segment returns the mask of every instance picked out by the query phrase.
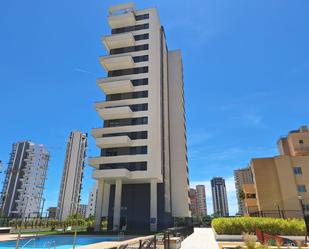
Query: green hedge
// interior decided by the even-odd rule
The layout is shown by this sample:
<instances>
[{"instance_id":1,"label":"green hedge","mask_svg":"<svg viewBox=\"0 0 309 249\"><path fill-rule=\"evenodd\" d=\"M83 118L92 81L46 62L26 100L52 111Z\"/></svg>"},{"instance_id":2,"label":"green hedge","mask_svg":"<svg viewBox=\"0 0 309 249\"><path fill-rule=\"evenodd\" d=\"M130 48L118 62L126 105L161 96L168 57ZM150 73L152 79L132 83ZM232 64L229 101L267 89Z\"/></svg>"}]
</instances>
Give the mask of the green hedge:
<instances>
[{"instance_id":1,"label":"green hedge","mask_svg":"<svg viewBox=\"0 0 309 249\"><path fill-rule=\"evenodd\" d=\"M224 234L237 235L245 233L255 233L256 226L263 232L275 235L291 235L300 236L305 234L305 224L303 220L299 219L290 219L268 218L244 217L237 217L233 218L217 218L213 219L212 223L212 227L213 227L217 234Z\"/></svg>"}]
</instances>

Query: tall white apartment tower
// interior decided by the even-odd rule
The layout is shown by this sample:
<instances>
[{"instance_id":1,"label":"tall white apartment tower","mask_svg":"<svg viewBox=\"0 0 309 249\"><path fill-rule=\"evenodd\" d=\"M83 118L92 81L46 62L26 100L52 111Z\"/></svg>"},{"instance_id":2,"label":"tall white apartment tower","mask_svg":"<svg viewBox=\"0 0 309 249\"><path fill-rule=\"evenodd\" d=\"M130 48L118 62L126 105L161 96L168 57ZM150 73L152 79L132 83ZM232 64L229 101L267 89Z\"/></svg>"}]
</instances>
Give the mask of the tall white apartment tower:
<instances>
[{"instance_id":1,"label":"tall white apartment tower","mask_svg":"<svg viewBox=\"0 0 309 249\"><path fill-rule=\"evenodd\" d=\"M229 212L228 205L226 189L225 180L221 177L214 177L211 181L212 192L213 202L214 215L222 217L223 216L229 216Z\"/></svg>"},{"instance_id":2,"label":"tall white apartment tower","mask_svg":"<svg viewBox=\"0 0 309 249\"><path fill-rule=\"evenodd\" d=\"M87 140L87 134L83 133L80 131L71 132L68 140L63 171L58 202L57 219L64 220L70 215L77 214L79 206L80 198L80 194L82 185L84 162L86 154Z\"/></svg>"},{"instance_id":3,"label":"tall white apartment tower","mask_svg":"<svg viewBox=\"0 0 309 249\"><path fill-rule=\"evenodd\" d=\"M19 217L23 218L32 217L39 217L41 211L40 209L48 165L49 157L49 153L43 145L33 143L29 141L24 141L13 144L8 167L6 173L3 186L3 190L1 194L1 212L4 217L12 217L16 218Z\"/></svg>"},{"instance_id":4,"label":"tall white apartment tower","mask_svg":"<svg viewBox=\"0 0 309 249\"><path fill-rule=\"evenodd\" d=\"M95 215L96 201L98 189L97 181L93 186L89 193L88 198L88 203L87 207L86 216L87 218L91 216Z\"/></svg>"},{"instance_id":5,"label":"tall white apartment tower","mask_svg":"<svg viewBox=\"0 0 309 249\"><path fill-rule=\"evenodd\" d=\"M241 196L243 193L243 184L253 184L253 177L250 166L247 168L246 168L234 170L234 178L237 196L238 204L238 213L242 215L245 213L245 205L243 197Z\"/></svg>"},{"instance_id":6,"label":"tall white apartment tower","mask_svg":"<svg viewBox=\"0 0 309 249\"><path fill-rule=\"evenodd\" d=\"M196 186L197 198L197 203L198 207L197 209L199 214L203 215L207 215L206 197L205 189L205 185L198 185Z\"/></svg>"},{"instance_id":7,"label":"tall white apartment tower","mask_svg":"<svg viewBox=\"0 0 309 249\"><path fill-rule=\"evenodd\" d=\"M114 6L109 8L108 23L112 30L111 35L103 36L102 41L108 51L108 55L100 57L100 62L107 73L107 77L98 79L97 83L106 96L106 101L96 103L95 108L104 122L103 128L92 129L92 134L96 140L96 144L101 150L101 156L89 159L89 163L94 169L92 176L98 181L98 192L96 210L96 230L100 229L101 219L108 219L108 229L117 230L125 228L129 230L155 230L169 226L172 222L173 217L190 217L188 192L189 188L186 137L182 65L181 51L168 51L163 27L161 26L158 14L155 8L140 10L135 10L133 3Z\"/></svg>"}]
</instances>

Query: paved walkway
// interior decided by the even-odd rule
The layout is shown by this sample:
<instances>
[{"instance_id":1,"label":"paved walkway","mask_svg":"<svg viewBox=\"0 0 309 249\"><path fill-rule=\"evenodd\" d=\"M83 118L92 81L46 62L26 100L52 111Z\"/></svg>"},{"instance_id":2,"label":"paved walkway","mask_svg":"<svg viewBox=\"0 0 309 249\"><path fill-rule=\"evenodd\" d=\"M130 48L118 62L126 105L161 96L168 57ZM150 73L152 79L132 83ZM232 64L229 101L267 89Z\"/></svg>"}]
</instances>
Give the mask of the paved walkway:
<instances>
[{"instance_id":1,"label":"paved walkway","mask_svg":"<svg viewBox=\"0 0 309 249\"><path fill-rule=\"evenodd\" d=\"M194 228L194 233L185 239L182 243L181 249L219 249L219 247L215 239L213 232L211 228Z\"/></svg>"}]
</instances>

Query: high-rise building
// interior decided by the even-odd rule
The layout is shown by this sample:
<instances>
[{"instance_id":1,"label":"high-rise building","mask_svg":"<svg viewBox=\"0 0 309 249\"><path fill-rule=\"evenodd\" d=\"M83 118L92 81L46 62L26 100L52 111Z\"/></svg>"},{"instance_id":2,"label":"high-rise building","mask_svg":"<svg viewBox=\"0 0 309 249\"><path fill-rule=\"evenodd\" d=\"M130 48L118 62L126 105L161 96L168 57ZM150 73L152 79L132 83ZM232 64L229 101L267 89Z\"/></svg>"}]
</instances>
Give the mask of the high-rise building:
<instances>
[{"instance_id":1,"label":"high-rise building","mask_svg":"<svg viewBox=\"0 0 309 249\"><path fill-rule=\"evenodd\" d=\"M197 193L196 189L192 188L191 187L189 191L190 205L190 210L192 215L198 215L198 208Z\"/></svg>"},{"instance_id":2,"label":"high-rise building","mask_svg":"<svg viewBox=\"0 0 309 249\"><path fill-rule=\"evenodd\" d=\"M48 218L51 219L56 219L57 207L50 207L47 209L48 213Z\"/></svg>"},{"instance_id":3,"label":"high-rise building","mask_svg":"<svg viewBox=\"0 0 309 249\"><path fill-rule=\"evenodd\" d=\"M97 181L93 186L89 193L88 199L88 203L87 208L86 217L93 216L94 216L95 212L96 205L96 201L98 188Z\"/></svg>"},{"instance_id":4,"label":"high-rise building","mask_svg":"<svg viewBox=\"0 0 309 249\"><path fill-rule=\"evenodd\" d=\"M85 204L79 204L78 211L78 212L82 217L86 218L87 212L87 206L89 205Z\"/></svg>"},{"instance_id":5,"label":"high-rise building","mask_svg":"<svg viewBox=\"0 0 309 249\"><path fill-rule=\"evenodd\" d=\"M80 131L71 132L68 140L62 177L59 196L58 203L57 219L64 220L70 215L77 214L80 200L80 194L82 185L84 162L86 154L87 140L87 134L83 133Z\"/></svg>"},{"instance_id":6,"label":"high-rise building","mask_svg":"<svg viewBox=\"0 0 309 249\"><path fill-rule=\"evenodd\" d=\"M278 148L281 155L265 158L253 158L250 165L254 180L254 184L248 184L243 186L245 200L246 210L249 214L260 214L278 217L302 217L302 207L300 203L302 202L306 211L309 210L309 132L307 126L303 126L296 130L289 132L288 136L280 138L278 142Z\"/></svg>"},{"instance_id":7,"label":"high-rise building","mask_svg":"<svg viewBox=\"0 0 309 249\"><path fill-rule=\"evenodd\" d=\"M205 189L205 185L197 185L196 187L197 195L198 211L199 214L202 215L207 215L206 197Z\"/></svg>"},{"instance_id":8,"label":"high-rise building","mask_svg":"<svg viewBox=\"0 0 309 249\"><path fill-rule=\"evenodd\" d=\"M221 217L224 216L229 216L229 212L228 205L226 187L224 178L220 177L214 177L211 181L212 195L213 199L213 203L214 215L217 216Z\"/></svg>"},{"instance_id":9,"label":"high-rise building","mask_svg":"<svg viewBox=\"0 0 309 249\"><path fill-rule=\"evenodd\" d=\"M49 153L43 144L35 144L29 141L23 141L13 144L8 166L6 172L3 186L3 190L1 194L1 213L3 216L16 218L20 217L24 218L29 217L39 217L41 213L40 209L48 165L49 157Z\"/></svg>"},{"instance_id":10,"label":"high-rise building","mask_svg":"<svg viewBox=\"0 0 309 249\"><path fill-rule=\"evenodd\" d=\"M241 216L242 215L245 213L245 206L243 192L243 185L246 184L253 184L253 178L252 173L250 167L246 167L248 168L245 168L234 170L234 178L236 191L238 203L238 212Z\"/></svg>"},{"instance_id":11,"label":"high-rise building","mask_svg":"<svg viewBox=\"0 0 309 249\"><path fill-rule=\"evenodd\" d=\"M101 150L101 156L89 159L89 164L94 167L93 176L98 182L98 192L96 210L96 229L100 229L101 219L108 219L108 229L118 230L125 228L129 230L157 230L171 225L174 217L190 217L188 192L189 188L186 137L182 60L180 51L169 51L167 47L164 30L160 23L158 14L155 8L140 10L135 10L133 3L114 6L109 8L108 23L112 30L110 35L105 36L102 40L109 54L101 57L100 61L107 73L107 77L98 79L98 85L106 95L106 101L96 103L96 110L104 121L104 127L91 130L96 140L96 144Z\"/></svg>"}]
</instances>

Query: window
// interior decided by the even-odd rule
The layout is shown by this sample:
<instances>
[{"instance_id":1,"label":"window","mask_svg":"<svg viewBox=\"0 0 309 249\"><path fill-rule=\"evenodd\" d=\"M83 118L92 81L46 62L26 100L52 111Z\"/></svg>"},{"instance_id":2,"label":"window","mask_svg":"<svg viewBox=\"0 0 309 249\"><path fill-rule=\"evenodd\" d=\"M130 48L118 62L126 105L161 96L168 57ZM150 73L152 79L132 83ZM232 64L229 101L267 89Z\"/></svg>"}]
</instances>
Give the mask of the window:
<instances>
[{"instance_id":1,"label":"window","mask_svg":"<svg viewBox=\"0 0 309 249\"><path fill-rule=\"evenodd\" d=\"M246 194L246 198L249 199L256 199L256 194L251 194L253 193L249 194Z\"/></svg>"},{"instance_id":2,"label":"window","mask_svg":"<svg viewBox=\"0 0 309 249\"><path fill-rule=\"evenodd\" d=\"M115 127L122 126L139 125L148 124L148 117L141 117L139 118L130 118L124 119L106 120L104 122L104 127Z\"/></svg>"},{"instance_id":3,"label":"window","mask_svg":"<svg viewBox=\"0 0 309 249\"><path fill-rule=\"evenodd\" d=\"M141 45L134 46L119 48L111 49L110 51L110 55L120 54L124 53L135 52L140 51L149 50L149 46L148 44L145 44Z\"/></svg>"},{"instance_id":4,"label":"window","mask_svg":"<svg viewBox=\"0 0 309 249\"><path fill-rule=\"evenodd\" d=\"M293 171L295 175L302 175L302 171L301 167L293 167Z\"/></svg>"},{"instance_id":5,"label":"window","mask_svg":"<svg viewBox=\"0 0 309 249\"><path fill-rule=\"evenodd\" d=\"M140 67L127 69L119 70L109 71L108 73L108 77L114 77L126 75L137 74L148 73L148 68L147 66L145 67Z\"/></svg>"},{"instance_id":6,"label":"window","mask_svg":"<svg viewBox=\"0 0 309 249\"><path fill-rule=\"evenodd\" d=\"M123 136L127 135L125 136L131 137L129 138L133 140L140 139L147 139L148 135L147 131L139 131L137 132L127 132L117 133L107 134L103 134L103 137L110 137Z\"/></svg>"},{"instance_id":7,"label":"window","mask_svg":"<svg viewBox=\"0 0 309 249\"><path fill-rule=\"evenodd\" d=\"M106 101L114 101L127 99L144 98L148 97L148 91L141 91L139 92L134 92L124 93L114 94L106 95Z\"/></svg>"},{"instance_id":8,"label":"window","mask_svg":"<svg viewBox=\"0 0 309 249\"><path fill-rule=\"evenodd\" d=\"M305 185L299 185L298 184L297 189L299 193L307 192L306 187Z\"/></svg>"},{"instance_id":9,"label":"window","mask_svg":"<svg viewBox=\"0 0 309 249\"><path fill-rule=\"evenodd\" d=\"M130 171L146 171L147 169L147 162L132 162L128 163L122 163L104 164L100 165L100 169L102 170L113 169L126 169Z\"/></svg>"},{"instance_id":10,"label":"window","mask_svg":"<svg viewBox=\"0 0 309 249\"><path fill-rule=\"evenodd\" d=\"M140 79L136 79L132 80L131 81L133 85L133 86L148 85L148 78L144 78Z\"/></svg>"},{"instance_id":11,"label":"window","mask_svg":"<svg viewBox=\"0 0 309 249\"><path fill-rule=\"evenodd\" d=\"M135 42L136 41L149 39L149 34L148 33L144 33L146 34L134 35Z\"/></svg>"},{"instance_id":12,"label":"window","mask_svg":"<svg viewBox=\"0 0 309 249\"><path fill-rule=\"evenodd\" d=\"M137 21L142 20L149 19L149 14L147 13L148 14L136 15L135 17L136 22Z\"/></svg>"},{"instance_id":13,"label":"window","mask_svg":"<svg viewBox=\"0 0 309 249\"><path fill-rule=\"evenodd\" d=\"M149 57L148 55L143 55L141 56L137 56L133 57L133 61L136 63L141 62L148 61Z\"/></svg>"},{"instance_id":14,"label":"window","mask_svg":"<svg viewBox=\"0 0 309 249\"><path fill-rule=\"evenodd\" d=\"M138 25L125 27L114 29L112 29L111 33L113 34L117 34L127 32L136 31L140 30L147 29L149 28L149 24L147 22L146 24L142 24Z\"/></svg>"}]
</instances>

